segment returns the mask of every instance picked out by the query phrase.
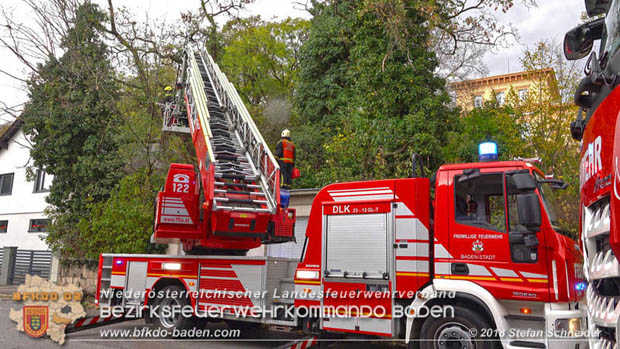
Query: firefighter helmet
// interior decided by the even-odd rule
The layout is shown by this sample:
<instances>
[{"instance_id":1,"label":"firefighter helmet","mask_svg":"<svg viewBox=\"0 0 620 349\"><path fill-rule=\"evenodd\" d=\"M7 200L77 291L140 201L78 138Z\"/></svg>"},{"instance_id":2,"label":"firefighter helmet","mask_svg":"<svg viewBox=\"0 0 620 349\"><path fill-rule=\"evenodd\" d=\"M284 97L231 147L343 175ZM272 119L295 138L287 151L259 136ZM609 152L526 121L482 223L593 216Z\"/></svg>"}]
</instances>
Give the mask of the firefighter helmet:
<instances>
[{"instance_id":1,"label":"firefighter helmet","mask_svg":"<svg viewBox=\"0 0 620 349\"><path fill-rule=\"evenodd\" d=\"M164 91L168 92L172 91L172 87L170 86L166 86L164 89Z\"/></svg>"},{"instance_id":2,"label":"firefighter helmet","mask_svg":"<svg viewBox=\"0 0 620 349\"><path fill-rule=\"evenodd\" d=\"M286 129L282 131L281 136L282 137L290 137L291 135L291 134L290 130Z\"/></svg>"}]
</instances>

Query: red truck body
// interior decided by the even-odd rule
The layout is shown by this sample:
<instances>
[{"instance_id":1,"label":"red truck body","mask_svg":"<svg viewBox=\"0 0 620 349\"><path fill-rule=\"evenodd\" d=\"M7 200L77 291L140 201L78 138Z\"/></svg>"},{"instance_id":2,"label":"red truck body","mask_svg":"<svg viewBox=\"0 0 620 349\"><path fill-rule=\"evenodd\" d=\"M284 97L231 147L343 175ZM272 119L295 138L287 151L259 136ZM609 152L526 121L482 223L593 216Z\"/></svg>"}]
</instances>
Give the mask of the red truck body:
<instances>
[{"instance_id":1,"label":"red truck body","mask_svg":"<svg viewBox=\"0 0 620 349\"><path fill-rule=\"evenodd\" d=\"M207 291L265 293L268 297L206 298L201 294L190 296L191 305L199 304L197 311L223 308L224 318L303 327L308 331L329 331L415 339L442 334L427 334L421 329L430 321L412 309L404 316L399 307L414 309L431 305L466 305L473 316L487 322L489 327L501 331L501 343L508 348L572 345L584 345L584 336L577 335L556 343L546 334L564 320L580 324L585 318L579 305L584 293L578 286L582 281L579 273L583 259L575 242L560 233L553 224L548 201L540 184L531 191L542 214L539 226L527 231L518 227L516 212L525 208L514 206L521 192L514 192L514 175L520 173L535 178L545 178L540 171L526 162L513 161L446 165L438 170L434 184L427 177L331 184L321 190L313 202L300 261L268 257L101 255L98 293L113 289L161 290L175 285L191 292ZM240 318L239 314L254 306L268 306L279 304L294 310L312 307L323 310L322 315L312 316ZM535 329L541 335L525 340L507 329ZM465 217L459 209L460 198L466 198L472 208ZM117 304L123 300L98 297L101 306ZM145 308L154 301L147 297L133 302ZM449 292L453 297L444 300L436 293ZM293 293L287 297L272 297L285 290ZM535 237L537 243L525 245Z\"/></svg>"},{"instance_id":2,"label":"red truck body","mask_svg":"<svg viewBox=\"0 0 620 349\"><path fill-rule=\"evenodd\" d=\"M617 257L620 252L620 228L617 223L620 218L620 195L618 190L620 145L620 118L620 94L618 74L620 70L620 52L618 45L620 18L619 0L586 0L585 7L589 20L568 31L564 40L564 52L567 60L577 60L589 56L584 70L585 75L576 88L574 102L580 109L575 121L571 123L571 135L577 140L581 141L580 164L580 240L585 260L584 271L588 284L586 292L587 298L589 328L596 332L590 338L590 348L616 348L620 331L620 306L618 302L620 295L620 265ZM592 52L594 41L599 41L598 52Z\"/></svg>"}]
</instances>

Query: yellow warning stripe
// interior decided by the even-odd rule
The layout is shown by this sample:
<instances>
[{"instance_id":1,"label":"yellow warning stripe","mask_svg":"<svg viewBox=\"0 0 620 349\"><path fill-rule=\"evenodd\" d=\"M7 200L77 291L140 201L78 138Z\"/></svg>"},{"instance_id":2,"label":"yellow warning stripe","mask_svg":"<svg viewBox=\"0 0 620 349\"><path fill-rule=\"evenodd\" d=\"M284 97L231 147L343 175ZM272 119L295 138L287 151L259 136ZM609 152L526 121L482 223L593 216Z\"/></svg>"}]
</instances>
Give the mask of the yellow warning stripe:
<instances>
[{"instance_id":1,"label":"yellow warning stripe","mask_svg":"<svg viewBox=\"0 0 620 349\"><path fill-rule=\"evenodd\" d=\"M313 285L316 284L320 284L320 281L304 280L295 280L294 283L297 284L309 284Z\"/></svg>"},{"instance_id":2,"label":"yellow warning stripe","mask_svg":"<svg viewBox=\"0 0 620 349\"><path fill-rule=\"evenodd\" d=\"M429 273L421 272L397 272L396 275L401 276L424 276L428 277L429 275Z\"/></svg>"},{"instance_id":3,"label":"yellow warning stripe","mask_svg":"<svg viewBox=\"0 0 620 349\"><path fill-rule=\"evenodd\" d=\"M501 282L502 281L513 282L523 282L525 281L519 278L509 277L500 277Z\"/></svg>"},{"instance_id":4,"label":"yellow warning stripe","mask_svg":"<svg viewBox=\"0 0 620 349\"><path fill-rule=\"evenodd\" d=\"M166 276L171 277L190 278L196 279L198 277L195 275L188 275L176 274L158 273L148 273L147 276L151 277Z\"/></svg>"},{"instance_id":5,"label":"yellow warning stripe","mask_svg":"<svg viewBox=\"0 0 620 349\"><path fill-rule=\"evenodd\" d=\"M536 283L548 283L548 280L546 279L533 279L529 278L527 279L529 282Z\"/></svg>"},{"instance_id":6,"label":"yellow warning stripe","mask_svg":"<svg viewBox=\"0 0 620 349\"><path fill-rule=\"evenodd\" d=\"M479 276L471 276L467 275L467 276L446 275L445 275L439 275L436 277L445 279L466 280L472 280L493 281L497 281L497 279L493 277Z\"/></svg>"},{"instance_id":7,"label":"yellow warning stripe","mask_svg":"<svg viewBox=\"0 0 620 349\"><path fill-rule=\"evenodd\" d=\"M125 275L125 271L113 271L112 274L115 275L123 275L123 276Z\"/></svg>"}]
</instances>

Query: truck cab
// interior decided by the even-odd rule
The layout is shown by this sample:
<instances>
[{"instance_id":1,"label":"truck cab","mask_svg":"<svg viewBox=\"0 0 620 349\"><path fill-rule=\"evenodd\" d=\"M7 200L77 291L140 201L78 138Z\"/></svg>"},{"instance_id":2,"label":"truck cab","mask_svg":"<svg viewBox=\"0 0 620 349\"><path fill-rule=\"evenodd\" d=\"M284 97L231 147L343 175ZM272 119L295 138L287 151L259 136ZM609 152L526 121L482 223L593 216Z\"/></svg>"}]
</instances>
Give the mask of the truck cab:
<instances>
[{"instance_id":1,"label":"truck cab","mask_svg":"<svg viewBox=\"0 0 620 349\"><path fill-rule=\"evenodd\" d=\"M327 295L319 299L296 299L295 306L337 307L366 306L371 309L384 308L387 312L348 312L349 317L340 317L328 311L306 327L317 327L325 331L346 332L405 338L408 342L419 340L420 347L431 347L436 343L455 342L463 347L485 347L488 339L500 340L505 348L541 348L585 345L585 339L579 332L586 319L579 301L583 298L585 285L580 274L583 261L578 245L557 225L552 188L563 186L559 181L546 179L543 173L530 163L522 161L491 162L445 165L438 170L432 182L427 177L331 184L320 191L313 204L306 234L305 246L295 279L296 291ZM433 317L421 310L438 306L452 308L452 316ZM392 297L380 297L367 291L379 291ZM476 328L476 335L471 335L470 328Z\"/></svg>"},{"instance_id":2,"label":"truck cab","mask_svg":"<svg viewBox=\"0 0 620 349\"><path fill-rule=\"evenodd\" d=\"M583 258L575 241L559 227L556 214L557 206L551 185L539 169L526 162L510 161L449 165L442 166L438 172L435 199L434 237L450 253L435 256L435 277L449 279L468 279L484 287L500 299L521 300L544 302L578 302L583 296L583 290L575 289L583 280L581 273Z\"/></svg>"}]
</instances>

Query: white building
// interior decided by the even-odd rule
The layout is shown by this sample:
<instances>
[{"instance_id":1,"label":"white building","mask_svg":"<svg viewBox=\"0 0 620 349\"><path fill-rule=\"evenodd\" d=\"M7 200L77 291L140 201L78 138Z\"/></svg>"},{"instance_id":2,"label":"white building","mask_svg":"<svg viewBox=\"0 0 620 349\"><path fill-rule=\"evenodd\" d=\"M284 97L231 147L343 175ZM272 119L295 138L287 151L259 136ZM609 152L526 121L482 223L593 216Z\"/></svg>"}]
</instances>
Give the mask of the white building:
<instances>
[{"instance_id":1,"label":"white building","mask_svg":"<svg viewBox=\"0 0 620 349\"><path fill-rule=\"evenodd\" d=\"M0 135L0 248L7 246L16 246L20 249L33 250L49 250L44 240L48 224L48 220L43 211L48 205L45 201L49 191L49 186L52 180L51 176L40 170L36 171L36 180L28 181L26 175L27 167L33 165L30 156L30 144L22 131L23 122L18 119L10 125L8 129Z\"/></svg>"}]
</instances>

